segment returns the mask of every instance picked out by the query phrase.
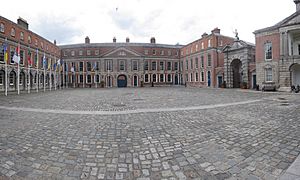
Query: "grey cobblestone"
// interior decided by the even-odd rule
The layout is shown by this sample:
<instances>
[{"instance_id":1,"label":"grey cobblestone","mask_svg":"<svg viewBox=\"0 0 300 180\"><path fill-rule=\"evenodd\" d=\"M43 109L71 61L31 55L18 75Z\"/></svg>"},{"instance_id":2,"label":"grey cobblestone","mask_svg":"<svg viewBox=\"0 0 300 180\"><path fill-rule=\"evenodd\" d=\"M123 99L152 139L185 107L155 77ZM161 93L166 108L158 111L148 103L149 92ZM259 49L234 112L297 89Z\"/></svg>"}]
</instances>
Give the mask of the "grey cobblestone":
<instances>
[{"instance_id":1,"label":"grey cobblestone","mask_svg":"<svg viewBox=\"0 0 300 180\"><path fill-rule=\"evenodd\" d=\"M300 105L299 96L294 94L247 92L231 89L163 88L149 88L129 89L89 89L67 90L17 96L0 97L0 176L10 177L16 179L60 179L64 178L79 179L199 179L277 179L287 169L300 153L300 114L299 110ZM142 112L135 114L113 114L99 115L95 114L45 113L22 111L22 107L27 108L74 111L103 111L124 112L128 110L170 108L187 108L179 111ZM280 106L278 97L283 97L289 101L289 106ZM244 104L227 106L219 106L227 103L248 101ZM18 111L5 110L1 107L21 107ZM192 109L187 107L204 106L210 105L209 109ZM248 103L254 100L260 100L253 103ZM134 101L137 97L141 101ZM116 106L122 102L123 106Z\"/></svg>"}]
</instances>

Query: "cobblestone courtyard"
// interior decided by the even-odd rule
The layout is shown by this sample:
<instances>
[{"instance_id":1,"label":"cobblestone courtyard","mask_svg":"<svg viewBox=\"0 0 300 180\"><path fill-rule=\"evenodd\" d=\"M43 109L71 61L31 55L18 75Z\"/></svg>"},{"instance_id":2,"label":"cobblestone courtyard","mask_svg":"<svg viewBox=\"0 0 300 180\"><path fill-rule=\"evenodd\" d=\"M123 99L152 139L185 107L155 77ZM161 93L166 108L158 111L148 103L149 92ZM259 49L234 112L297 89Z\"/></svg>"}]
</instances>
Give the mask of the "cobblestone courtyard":
<instances>
[{"instance_id":1,"label":"cobblestone courtyard","mask_svg":"<svg viewBox=\"0 0 300 180\"><path fill-rule=\"evenodd\" d=\"M185 88L173 88L79 89L63 90L52 92L4 96L0 96L0 178L25 179L164 179L276 179L282 175L298 156L300 152L300 96L288 93L267 93L227 89L207 89Z\"/></svg>"}]
</instances>

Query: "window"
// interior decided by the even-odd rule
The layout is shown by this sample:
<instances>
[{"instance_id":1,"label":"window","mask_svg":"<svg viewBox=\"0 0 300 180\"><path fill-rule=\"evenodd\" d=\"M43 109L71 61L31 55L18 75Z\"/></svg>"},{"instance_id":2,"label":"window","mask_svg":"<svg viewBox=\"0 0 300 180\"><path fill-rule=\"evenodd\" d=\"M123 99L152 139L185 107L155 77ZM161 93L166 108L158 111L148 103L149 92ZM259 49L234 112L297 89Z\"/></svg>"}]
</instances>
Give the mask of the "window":
<instances>
[{"instance_id":1,"label":"window","mask_svg":"<svg viewBox=\"0 0 300 180\"><path fill-rule=\"evenodd\" d=\"M15 78L15 73L13 72L11 72L9 78L9 83L10 85L14 85L15 83L14 84Z\"/></svg>"},{"instance_id":2,"label":"window","mask_svg":"<svg viewBox=\"0 0 300 180\"><path fill-rule=\"evenodd\" d=\"M188 70L188 60L186 60L186 70Z\"/></svg>"},{"instance_id":3,"label":"window","mask_svg":"<svg viewBox=\"0 0 300 180\"><path fill-rule=\"evenodd\" d=\"M91 54L91 50L87 50L87 55L90 56Z\"/></svg>"},{"instance_id":4,"label":"window","mask_svg":"<svg viewBox=\"0 0 300 180\"><path fill-rule=\"evenodd\" d=\"M171 56L172 55L171 50L168 50L168 56Z\"/></svg>"},{"instance_id":5,"label":"window","mask_svg":"<svg viewBox=\"0 0 300 180\"><path fill-rule=\"evenodd\" d=\"M210 67L211 65L211 56L212 55L208 54L207 59L207 66Z\"/></svg>"},{"instance_id":6,"label":"window","mask_svg":"<svg viewBox=\"0 0 300 180\"><path fill-rule=\"evenodd\" d=\"M44 47L44 46L43 42L40 43L42 50Z\"/></svg>"},{"instance_id":7,"label":"window","mask_svg":"<svg viewBox=\"0 0 300 180\"><path fill-rule=\"evenodd\" d=\"M97 83L101 82L100 81L100 77L101 76L97 75L96 74L94 82L95 81Z\"/></svg>"},{"instance_id":8,"label":"window","mask_svg":"<svg viewBox=\"0 0 300 180\"><path fill-rule=\"evenodd\" d=\"M144 70L149 70L149 66L148 61L145 61L144 64Z\"/></svg>"},{"instance_id":9,"label":"window","mask_svg":"<svg viewBox=\"0 0 300 180\"><path fill-rule=\"evenodd\" d=\"M79 83L83 83L83 76L82 73L79 77Z\"/></svg>"},{"instance_id":10,"label":"window","mask_svg":"<svg viewBox=\"0 0 300 180\"><path fill-rule=\"evenodd\" d=\"M99 55L99 50L95 50L95 54L96 56Z\"/></svg>"},{"instance_id":11,"label":"window","mask_svg":"<svg viewBox=\"0 0 300 180\"><path fill-rule=\"evenodd\" d=\"M75 51L71 51L71 56L75 56Z\"/></svg>"},{"instance_id":12,"label":"window","mask_svg":"<svg viewBox=\"0 0 300 180\"><path fill-rule=\"evenodd\" d=\"M197 72L195 75L195 81L198 82L199 80L199 76L198 78L199 74Z\"/></svg>"},{"instance_id":13,"label":"window","mask_svg":"<svg viewBox=\"0 0 300 180\"><path fill-rule=\"evenodd\" d=\"M204 82L204 72L202 70L201 75L201 82Z\"/></svg>"},{"instance_id":14,"label":"window","mask_svg":"<svg viewBox=\"0 0 300 180\"><path fill-rule=\"evenodd\" d=\"M171 76L172 78L171 74L168 74L167 77L167 81L169 82L173 81L172 80Z\"/></svg>"},{"instance_id":15,"label":"window","mask_svg":"<svg viewBox=\"0 0 300 180\"><path fill-rule=\"evenodd\" d=\"M211 47L211 39L209 39L208 42L208 47Z\"/></svg>"},{"instance_id":16,"label":"window","mask_svg":"<svg viewBox=\"0 0 300 180\"><path fill-rule=\"evenodd\" d=\"M112 71L112 60L107 60L106 63L106 71Z\"/></svg>"},{"instance_id":17,"label":"window","mask_svg":"<svg viewBox=\"0 0 300 180\"><path fill-rule=\"evenodd\" d=\"M273 76L272 69L272 68L267 68L266 71L266 82L272 82L273 81L272 74Z\"/></svg>"},{"instance_id":18,"label":"window","mask_svg":"<svg viewBox=\"0 0 300 180\"><path fill-rule=\"evenodd\" d=\"M201 67L204 68L204 56L201 56Z\"/></svg>"},{"instance_id":19,"label":"window","mask_svg":"<svg viewBox=\"0 0 300 180\"><path fill-rule=\"evenodd\" d=\"M156 50L153 50L152 53L154 55L156 55Z\"/></svg>"},{"instance_id":20,"label":"window","mask_svg":"<svg viewBox=\"0 0 300 180\"><path fill-rule=\"evenodd\" d=\"M23 66L24 62L24 51L22 50L20 50L20 64L22 64Z\"/></svg>"},{"instance_id":21,"label":"window","mask_svg":"<svg viewBox=\"0 0 300 180\"><path fill-rule=\"evenodd\" d=\"M138 62L136 61L132 61L132 69L133 71L137 71L138 69Z\"/></svg>"},{"instance_id":22,"label":"window","mask_svg":"<svg viewBox=\"0 0 300 180\"><path fill-rule=\"evenodd\" d=\"M3 85L4 79L4 71L0 71L0 85Z\"/></svg>"},{"instance_id":23,"label":"window","mask_svg":"<svg viewBox=\"0 0 300 180\"><path fill-rule=\"evenodd\" d=\"M164 82L164 74L160 74L160 82Z\"/></svg>"},{"instance_id":24,"label":"window","mask_svg":"<svg viewBox=\"0 0 300 180\"><path fill-rule=\"evenodd\" d=\"M174 69L176 72L179 68L178 67L178 62L175 62L174 65Z\"/></svg>"},{"instance_id":25,"label":"window","mask_svg":"<svg viewBox=\"0 0 300 180\"><path fill-rule=\"evenodd\" d=\"M265 46L265 59L267 60L271 60L272 58L272 43L266 43Z\"/></svg>"},{"instance_id":26,"label":"window","mask_svg":"<svg viewBox=\"0 0 300 180\"><path fill-rule=\"evenodd\" d=\"M91 62L87 62L86 65L87 63L87 71L91 71L92 67L91 69Z\"/></svg>"},{"instance_id":27,"label":"window","mask_svg":"<svg viewBox=\"0 0 300 180\"><path fill-rule=\"evenodd\" d=\"M149 51L147 50L144 51L145 55L148 55Z\"/></svg>"},{"instance_id":28,"label":"window","mask_svg":"<svg viewBox=\"0 0 300 180\"><path fill-rule=\"evenodd\" d=\"M176 50L176 56L180 55L179 54L178 50L177 52Z\"/></svg>"},{"instance_id":29,"label":"window","mask_svg":"<svg viewBox=\"0 0 300 180\"><path fill-rule=\"evenodd\" d=\"M15 37L15 29L13 27L11 30L11 36L14 37Z\"/></svg>"},{"instance_id":30,"label":"window","mask_svg":"<svg viewBox=\"0 0 300 180\"><path fill-rule=\"evenodd\" d=\"M167 70L172 70L172 63L171 62L167 62Z\"/></svg>"},{"instance_id":31,"label":"window","mask_svg":"<svg viewBox=\"0 0 300 180\"><path fill-rule=\"evenodd\" d=\"M190 82L193 82L193 73L191 73L190 76Z\"/></svg>"},{"instance_id":32,"label":"window","mask_svg":"<svg viewBox=\"0 0 300 180\"><path fill-rule=\"evenodd\" d=\"M155 82L157 81L156 74L153 74L152 78L154 83Z\"/></svg>"},{"instance_id":33,"label":"window","mask_svg":"<svg viewBox=\"0 0 300 180\"><path fill-rule=\"evenodd\" d=\"M196 44L196 53L198 50L198 44Z\"/></svg>"},{"instance_id":34,"label":"window","mask_svg":"<svg viewBox=\"0 0 300 180\"><path fill-rule=\"evenodd\" d=\"M163 57L164 53L164 50L161 50L161 54Z\"/></svg>"},{"instance_id":35,"label":"window","mask_svg":"<svg viewBox=\"0 0 300 180\"><path fill-rule=\"evenodd\" d=\"M83 55L83 51L81 49L79 52L79 56L82 56Z\"/></svg>"},{"instance_id":36,"label":"window","mask_svg":"<svg viewBox=\"0 0 300 180\"><path fill-rule=\"evenodd\" d=\"M0 23L0 32L4 33L5 31L5 27L3 23Z\"/></svg>"},{"instance_id":37,"label":"window","mask_svg":"<svg viewBox=\"0 0 300 180\"><path fill-rule=\"evenodd\" d=\"M65 51L63 51L64 56L67 56L67 52Z\"/></svg>"},{"instance_id":38,"label":"window","mask_svg":"<svg viewBox=\"0 0 300 180\"><path fill-rule=\"evenodd\" d=\"M198 69L199 65L198 61L198 57L196 57L195 60L195 68Z\"/></svg>"},{"instance_id":39,"label":"window","mask_svg":"<svg viewBox=\"0 0 300 180\"><path fill-rule=\"evenodd\" d=\"M164 70L164 62L162 61L160 61L160 66L159 70Z\"/></svg>"},{"instance_id":40,"label":"window","mask_svg":"<svg viewBox=\"0 0 300 180\"><path fill-rule=\"evenodd\" d=\"M144 80L146 83L149 82L149 75L147 74L145 74L145 80Z\"/></svg>"},{"instance_id":41,"label":"window","mask_svg":"<svg viewBox=\"0 0 300 180\"><path fill-rule=\"evenodd\" d=\"M16 63L13 61L13 57L16 50L14 47L10 47L10 63L12 64Z\"/></svg>"},{"instance_id":42,"label":"window","mask_svg":"<svg viewBox=\"0 0 300 180\"><path fill-rule=\"evenodd\" d=\"M38 46L38 41L39 40L35 39L35 46Z\"/></svg>"},{"instance_id":43,"label":"window","mask_svg":"<svg viewBox=\"0 0 300 180\"><path fill-rule=\"evenodd\" d=\"M193 47L191 47L190 50L190 54L194 53L193 52Z\"/></svg>"},{"instance_id":44,"label":"window","mask_svg":"<svg viewBox=\"0 0 300 180\"><path fill-rule=\"evenodd\" d=\"M204 42L202 42L201 45L201 49L204 49Z\"/></svg>"},{"instance_id":45,"label":"window","mask_svg":"<svg viewBox=\"0 0 300 180\"><path fill-rule=\"evenodd\" d=\"M83 70L83 62L80 62L79 67L79 71L82 72Z\"/></svg>"},{"instance_id":46,"label":"window","mask_svg":"<svg viewBox=\"0 0 300 180\"><path fill-rule=\"evenodd\" d=\"M87 75L87 81L86 79L87 83L91 83L91 75L89 75L91 74Z\"/></svg>"},{"instance_id":47,"label":"window","mask_svg":"<svg viewBox=\"0 0 300 180\"><path fill-rule=\"evenodd\" d=\"M23 40L24 40L24 32L20 32L20 39Z\"/></svg>"},{"instance_id":48,"label":"window","mask_svg":"<svg viewBox=\"0 0 300 180\"><path fill-rule=\"evenodd\" d=\"M3 46L0 46L0 62L4 62L4 50Z\"/></svg>"},{"instance_id":49,"label":"window","mask_svg":"<svg viewBox=\"0 0 300 180\"><path fill-rule=\"evenodd\" d=\"M193 59L190 59L190 64L192 70L193 68Z\"/></svg>"},{"instance_id":50,"label":"window","mask_svg":"<svg viewBox=\"0 0 300 180\"><path fill-rule=\"evenodd\" d=\"M125 62L126 61L122 60L120 61L119 62L119 70L121 71L125 71Z\"/></svg>"},{"instance_id":51,"label":"window","mask_svg":"<svg viewBox=\"0 0 300 180\"><path fill-rule=\"evenodd\" d=\"M31 40L31 36L28 36L28 42L30 45L32 41Z\"/></svg>"},{"instance_id":52,"label":"window","mask_svg":"<svg viewBox=\"0 0 300 180\"><path fill-rule=\"evenodd\" d=\"M156 65L156 61L153 61L152 64L152 70L156 70L157 69Z\"/></svg>"}]
</instances>

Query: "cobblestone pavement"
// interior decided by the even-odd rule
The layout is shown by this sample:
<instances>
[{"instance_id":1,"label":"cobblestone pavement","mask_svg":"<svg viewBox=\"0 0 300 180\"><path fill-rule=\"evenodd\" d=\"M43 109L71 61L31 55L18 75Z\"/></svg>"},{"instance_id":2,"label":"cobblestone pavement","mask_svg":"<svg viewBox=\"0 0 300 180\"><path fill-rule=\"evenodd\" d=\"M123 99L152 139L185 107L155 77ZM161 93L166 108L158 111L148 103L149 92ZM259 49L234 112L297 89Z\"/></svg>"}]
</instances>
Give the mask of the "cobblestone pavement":
<instances>
[{"instance_id":1,"label":"cobblestone pavement","mask_svg":"<svg viewBox=\"0 0 300 180\"><path fill-rule=\"evenodd\" d=\"M194 179L276 179L282 175L298 156L300 152L300 95L285 93L267 93L237 90L219 89L173 88L144 88L134 89L87 89L65 90L53 92L13 95L6 97L0 95L0 178L25 179ZM123 112L142 109L155 109L182 108L177 111L143 112L131 114L129 113L105 115L97 114L82 114L23 111L22 108L68 110L68 112L77 111L106 111ZM17 110L7 110L2 107L21 107ZM245 102L241 104L226 106L221 105L238 102ZM204 107L210 105L210 108L189 109L188 107Z\"/></svg>"}]
</instances>

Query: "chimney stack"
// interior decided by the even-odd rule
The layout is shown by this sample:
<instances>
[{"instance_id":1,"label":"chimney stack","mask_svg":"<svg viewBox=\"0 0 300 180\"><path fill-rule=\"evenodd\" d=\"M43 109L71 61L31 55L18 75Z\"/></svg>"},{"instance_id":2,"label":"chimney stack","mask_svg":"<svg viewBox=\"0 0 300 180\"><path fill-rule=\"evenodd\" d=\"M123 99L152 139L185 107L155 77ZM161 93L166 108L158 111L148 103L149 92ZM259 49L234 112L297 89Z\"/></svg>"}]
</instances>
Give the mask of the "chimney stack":
<instances>
[{"instance_id":1,"label":"chimney stack","mask_svg":"<svg viewBox=\"0 0 300 180\"><path fill-rule=\"evenodd\" d=\"M296 5L296 11L299 11L300 9L300 0L294 0L294 2Z\"/></svg>"},{"instance_id":2,"label":"chimney stack","mask_svg":"<svg viewBox=\"0 0 300 180\"><path fill-rule=\"evenodd\" d=\"M156 42L156 40L153 36L150 40L151 45L152 44L155 44Z\"/></svg>"},{"instance_id":3,"label":"chimney stack","mask_svg":"<svg viewBox=\"0 0 300 180\"><path fill-rule=\"evenodd\" d=\"M17 19L17 24L24 28L28 30L28 26L29 26L26 20L20 17Z\"/></svg>"},{"instance_id":4,"label":"chimney stack","mask_svg":"<svg viewBox=\"0 0 300 180\"><path fill-rule=\"evenodd\" d=\"M90 44L90 40L88 36L86 36L85 40L85 44Z\"/></svg>"},{"instance_id":5,"label":"chimney stack","mask_svg":"<svg viewBox=\"0 0 300 180\"><path fill-rule=\"evenodd\" d=\"M211 31L213 35L214 34L220 34L220 29L217 27Z\"/></svg>"},{"instance_id":6,"label":"chimney stack","mask_svg":"<svg viewBox=\"0 0 300 180\"><path fill-rule=\"evenodd\" d=\"M54 45L56 45L56 40L54 40Z\"/></svg>"},{"instance_id":7,"label":"chimney stack","mask_svg":"<svg viewBox=\"0 0 300 180\"><path fill-rule=\"evenodd\" d=\"M126 43L129 43L130 41L129 37L126 38Z\"/></svg>"},{"instance_id":8,"label":"chimney stack","mask_svg":"<svg viewBox=\"0 0 300 180\"><path fill-rule=\"evenodd\" d=\"M113 37L113 43L116 43L117 39L116 41L116 37Z\"/></svg>"}]
</instances>

